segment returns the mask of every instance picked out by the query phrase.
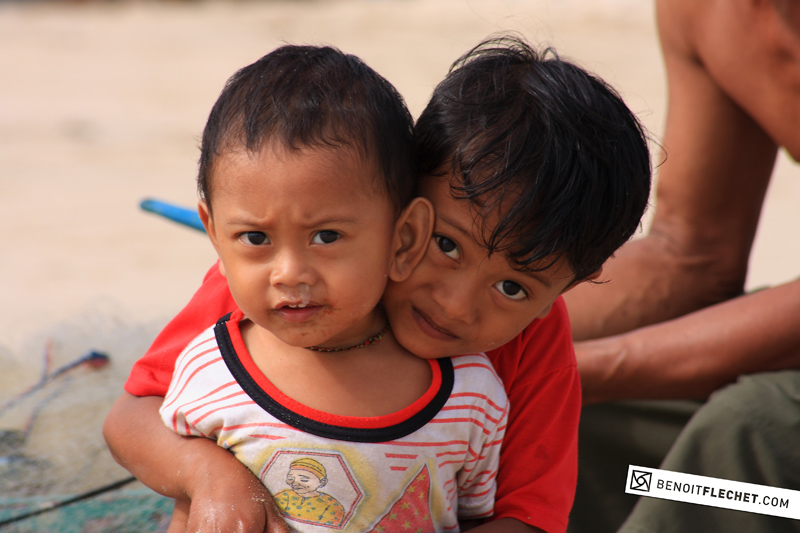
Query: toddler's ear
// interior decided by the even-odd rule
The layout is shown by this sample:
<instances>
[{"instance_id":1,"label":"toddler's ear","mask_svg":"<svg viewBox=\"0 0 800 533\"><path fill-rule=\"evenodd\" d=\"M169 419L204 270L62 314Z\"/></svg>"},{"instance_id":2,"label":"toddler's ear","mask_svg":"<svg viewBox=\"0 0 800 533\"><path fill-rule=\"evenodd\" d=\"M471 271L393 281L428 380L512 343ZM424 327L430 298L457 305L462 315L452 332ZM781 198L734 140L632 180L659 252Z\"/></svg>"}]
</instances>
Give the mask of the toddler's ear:
<instances>
[{"instance_id":1,"label":"toddler's ear","mask_svg":"<svg viewBox=\"0 0 800 533\"><path fill-rule=\"evenodd\" d=\"M211 237L213 228L209 225L213 225L213 221L210 215L208 206L205 200L199 200L198 205L198 214L205 229L210 238Z\"/></svg>"},{"instance_id":2,"label":"toddler's ear","mask_svg":"<svg viewBox=\"0 0 800 533\"><path fill-rule=\"evenodd\" d=\"M216 230L206 200L200 200L198 204L198 213L202 223L205 228L211 242L217 252L219 258ZM223 277L227 276L222 261L218 261L218 267L220 272Z\"/></svg>"},{"instance_id":3,"label":"toddler's ear","mask_svg":"<svg viewBox=\"0 0 800 533\"><path fill-rule=\"evenodd\" d=\"M413 199L403 211L396 224L393 240L394 257L390 267L389 276L391 280L398 282L406 280L419 263L427 250L433 229L434 221L434 210L430 201L424 198L419 197Z\"/></svg>"}]
</instances>

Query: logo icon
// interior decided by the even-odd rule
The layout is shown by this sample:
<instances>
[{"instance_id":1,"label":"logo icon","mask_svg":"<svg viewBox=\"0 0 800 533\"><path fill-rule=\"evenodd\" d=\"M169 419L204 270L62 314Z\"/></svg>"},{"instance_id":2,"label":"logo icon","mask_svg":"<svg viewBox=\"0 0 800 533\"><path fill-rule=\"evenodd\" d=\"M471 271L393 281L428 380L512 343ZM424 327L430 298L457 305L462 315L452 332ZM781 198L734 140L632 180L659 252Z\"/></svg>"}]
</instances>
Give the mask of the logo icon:
<instances>
[{"instance_id":1,"label":"logo icon","mask_svg":"<svg viewBox=\"0 0 800 533\"><path fill-rule=\"evenodd\" d=\"M631 473L629 489L644 492L649 492L652 478L652 472L648 472L635 470L632 470Z\"/></svg>"}]
</instances>

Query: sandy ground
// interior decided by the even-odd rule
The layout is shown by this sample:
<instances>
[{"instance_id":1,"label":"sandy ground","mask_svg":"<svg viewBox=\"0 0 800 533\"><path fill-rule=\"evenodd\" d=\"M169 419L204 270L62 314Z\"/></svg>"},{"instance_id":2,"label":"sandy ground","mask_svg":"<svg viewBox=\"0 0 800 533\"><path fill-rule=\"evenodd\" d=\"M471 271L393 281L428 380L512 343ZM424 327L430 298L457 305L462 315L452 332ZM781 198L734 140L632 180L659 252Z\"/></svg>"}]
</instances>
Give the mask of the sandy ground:
<instances>
[{"instance_id":1,"label":"sandy ground","mask_svg":"<svg viewBox=\"0 0 800 533\"><path fill-rule=\"evenodd\" d=\"M139 200L150 196L190 206L196 203L194 184L198 138L209 110L228 75L283 43L332 44L358 55L397 85L415 116L422 110L433 88L457 56L492 32L515 30L536 42L551 44L561 53L610 81L656 137L662 131L666 100L664 76L650 3L640 0L323 0L318 1L204 2L0 2L0 302L0 346L4 346L0 397L10 395L36 378L46 337L55 339L56 361L69 361L90 347L109 350L114 366L104 380L116 392L133 359L144 350L157 329L188 300L215 256L203 235L138 210ZM752 263L750 286L781 282L797 275L800 255L794 234L800 225L800 171L782 155L769 196ZM95 398L102 411L113 392Z\"/></svg>"},{"instance_id":2,"label":"sandy ground","mask_svg":"<svg viewBox=\"0 0 800 533\"><path fill-rule=\"evenodd\" d=\"M0 342L14 351L25 338L49 325L97 308L130 321L160 320L176 312L192 293L215 256L203 236L139 211L138 201L150 196L188 205L195 205L194 179L198 140L206 115L226 78L236 69L252 61L283 42L332 44L358 55L396 84L416 116L424 106L434 84L442 78L452 59L492 31L516 30L537 42L548 43L613 84L655 135L662 131L665 102L664 76L655 33L651 4L637 0L504 0L346 0L310 2L220 2L0 3L0 229ZM797 247L786 246L784 228L797 228L800 214L795 206L800 193L797 168L782 159L771 192L753 262L751 284L775 283L795 275L799 260Z\"/></svg>"}]
</instances>

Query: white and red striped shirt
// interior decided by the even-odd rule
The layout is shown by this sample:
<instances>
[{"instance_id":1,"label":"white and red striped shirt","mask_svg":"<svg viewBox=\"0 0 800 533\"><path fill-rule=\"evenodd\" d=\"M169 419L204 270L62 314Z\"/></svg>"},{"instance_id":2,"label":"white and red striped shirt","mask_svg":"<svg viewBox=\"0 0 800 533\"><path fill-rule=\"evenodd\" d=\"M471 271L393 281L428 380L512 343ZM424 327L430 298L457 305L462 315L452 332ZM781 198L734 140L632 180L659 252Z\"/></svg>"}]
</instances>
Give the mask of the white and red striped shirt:
<instances>
[{"instance_id":1,"label":"white and red striped shirt","mask_svg":"<svg viewBox=\"0 0 800 533\"><path fill-rule=\"evenodd\" d=\"M239 329L242 312L237 311L194 339L180 355L160 414L166 424L181 435L209 437L232 451L270 489L293 530L315 532L324 530L458 532L458 520L491 516L493 507L500 450L509 408L503 385L484 353L430 361L433 377L429 390L414 404L392 415L365 418L330 415L304 406L280 393L258 369L244 346Z\"/></svg>"}]
</instances>

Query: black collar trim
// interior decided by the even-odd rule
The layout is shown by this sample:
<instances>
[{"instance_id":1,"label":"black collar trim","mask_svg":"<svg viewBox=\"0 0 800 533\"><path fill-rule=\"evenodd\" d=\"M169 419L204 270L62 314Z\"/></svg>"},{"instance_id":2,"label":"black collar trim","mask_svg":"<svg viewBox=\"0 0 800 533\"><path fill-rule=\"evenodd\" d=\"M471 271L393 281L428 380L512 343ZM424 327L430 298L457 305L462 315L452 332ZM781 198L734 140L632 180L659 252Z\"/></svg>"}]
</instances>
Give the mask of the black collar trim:
<instances>
[{"instance_id":1,"label":"black collar trim","mask_svg":"<svg viewBox=\"0 0 800 533\"><path fill-rule=\"evenodd\" d=\"M409 435L419 429L432 420L445 404L452 392L454 381L454 369L450 358L437 359L441 372L442 379L440 388L432 400L418 412L402 422L390 426L374 428L356 428L329 424L306 417L291 410L279 403L260 387L245 369L235 351L227 326L231 313L218 320L214 330L217 342L223 359L231 373L248 396L262 408L281 421L295 428L320 437L339 440L368 443L392 441Z\"/></svg>"}]
</instances>

